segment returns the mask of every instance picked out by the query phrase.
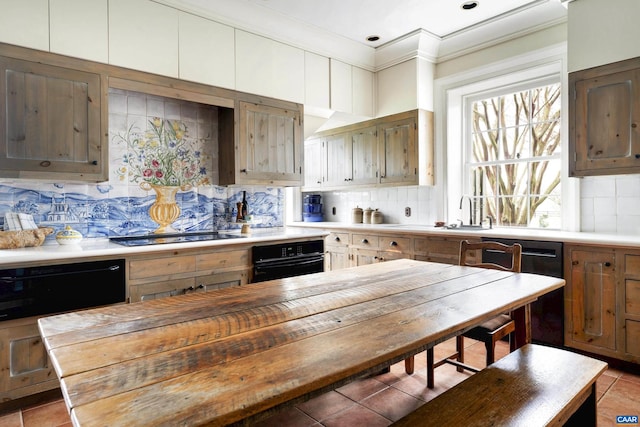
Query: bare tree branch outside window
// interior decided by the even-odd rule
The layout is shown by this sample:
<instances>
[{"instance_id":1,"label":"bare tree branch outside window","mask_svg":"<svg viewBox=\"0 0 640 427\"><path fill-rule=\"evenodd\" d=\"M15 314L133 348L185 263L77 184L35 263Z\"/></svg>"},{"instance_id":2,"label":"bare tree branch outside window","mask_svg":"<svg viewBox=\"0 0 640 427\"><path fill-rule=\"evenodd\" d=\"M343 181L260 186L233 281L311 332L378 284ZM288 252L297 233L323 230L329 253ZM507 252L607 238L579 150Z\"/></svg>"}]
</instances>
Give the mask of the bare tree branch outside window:
<instances>
[{"instance_id":1,"label":"bare tree branch outside window","mask_svg":"<svg viewBox=\"0 0 640 427\"><path fill-rule=\"evenodd\" d=\"M560 84L554 84L533 89L477 101L472 104L472 155L468 165L471 193L474 199L474 219L478 221L490 215L497 225L545 228L560 228L561 141L560 136Z\"/></svg>"}]
</instances>

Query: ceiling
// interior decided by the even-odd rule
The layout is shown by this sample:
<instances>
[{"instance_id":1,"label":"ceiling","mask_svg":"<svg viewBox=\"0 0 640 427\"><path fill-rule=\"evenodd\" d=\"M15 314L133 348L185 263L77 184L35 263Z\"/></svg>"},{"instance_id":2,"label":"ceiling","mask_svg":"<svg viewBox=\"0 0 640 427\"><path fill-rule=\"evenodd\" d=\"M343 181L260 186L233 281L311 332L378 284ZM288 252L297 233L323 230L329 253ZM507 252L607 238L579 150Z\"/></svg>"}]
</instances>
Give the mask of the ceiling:
<instances>
[{"instance_id":1,"label":"ceiling","mask_svg":"<svg viewBox=\"0 0 640 427\"><path fill-rule=\"evenodd\" d=\"M378 47L418 30L423 30L440 39L446 39L482 27L490 26L495 28L494 36L526 30L527 26L539 26L549 21L566 18L566 9L561 5L569 0L475 0L476 8L464 10L461 5L472 2L468 0L193 0L177 0L181 4L214 15L223 16L232 22L247 22L249 14L260 18L265 26L270 25L264 21L278 22L268 27L273 31L287 32L287 21L296 26L303 25L313 31L330 33L370 47ZM373 35L378 36L379 40L371 42L366 38ZM517 15L521 19L513 20Z\"/></svg>"}]
</instances>

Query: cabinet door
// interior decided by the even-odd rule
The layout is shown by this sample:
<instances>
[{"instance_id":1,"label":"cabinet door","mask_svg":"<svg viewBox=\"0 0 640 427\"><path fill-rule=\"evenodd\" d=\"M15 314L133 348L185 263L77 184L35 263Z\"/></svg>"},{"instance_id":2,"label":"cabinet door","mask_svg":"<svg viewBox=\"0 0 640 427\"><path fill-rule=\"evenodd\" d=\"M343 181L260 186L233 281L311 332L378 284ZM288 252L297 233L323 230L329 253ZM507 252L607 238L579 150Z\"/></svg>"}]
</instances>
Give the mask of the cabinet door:
<instances>
[{"instance_id":1,"label":"cabinet door","mask_svg":"<svg viewBox=\"0 0 640 427\"><path fill-rule=\"evenodd\" d=\"M325 257L325 271L330 271L337 270L345 268L350 267L350 256L348 247L344 246L326 246Z\"/></svg>"},{"instance_id":2,"label":"cabinet door","mask_svg":"<svg viewBox=\"0 0 640 427\"><path fill-rule=\"evenodd\" d=\"M604 251L600 252L575 250L571 252L571 270L569 298L571 308L572 340L589 346L600 347L612 350L616 350L616 316L615 293L615 256L613 251Z\"/></svg>"},{"instance_id":3,"label":"cabinet door","mask_svg":"<svg viewBox=\"0 0 640 427\"><path fill-rule=\"evenodd\" d=\"M320 138L306 140L304 144L305 171L304 186L308 188L312 188L321 187L324 183L326 174L325 149L325 144L324 139Z\"/></svg>"},{"instance_id":4,"label":"cabinet door","mask_svg":"<svg viewBox=\"0 0 640 427\"><path fill-rule=\"evenodd\" d=\"M246 270L234 271L203 276L198 277L196 280L196 291L204 291L205 292L235 286L245 285L249 283L249 269Z\"/></svg>"},{"instance_id":5,"label":"cabinet door","mask_svg":"<svg viewBox=\"0 0 640 427\"><path fill-rule=\"evenodd\" d=\"M351 132L352 171L352 184L374 184L378 182L378 152L377 131L375 125L361 130Z\"/></svg>"},{"instance_id":6,"label":"cabinet door","mask_svg":"<svg viewBox=\"0 0 640 427\"><path fill-rule=\"evenodd\" d=\"M617 173L636 173L640 168L640 70L627 70L576 81L573 88L574 96L571 102L570 114L573 114L573 124L570 128L570 176L599 175ZM607 73L606 65L601 72Z\"/></svg>"},{"instance_id":7,"label":"cabinet door","mask_svg":"<svg viewBox=\"0 0 640 427\"><path fill-rule=\"evenodd\" d=\"M380 175L380 183L417 183L418 176L417 165L418 153L416 139L416 130L417 124L414 117L406 119L383 124L378 127L379 149Z\"/></svg>"},{"instance_id":8,"label":"cabinet door","mask_svg":"<svg viewBox=\"0 0 640 427\"><path fill-rule=\"evenodd\" d=\"M349 134L345 132L326 137L327 169L327 175L326 184L332 186L348 184L353 181L352 170L352 157L350 139Z\"/></svg>"},{"instance_id":9,"label":"cabinet door","mask_svg":"<svg viewBox=\"0 0 640 427\"><path fill-rule=\"evenodd\" d=\"M353 266L358 266L367 265L375 263L382 261L380 253L378 250L367 249L357 248L352 248L352 259L354 263Z\"/></svg>"},{"instance_id":10,"label":"cabinet door","mask_svg":"<svg viewBox=\"0 0 640 427\"><path fill-rule=\"evenodd\" d=\"M134 285L130 286L130 302L136 302L181 295L195 290L195 278L186 278L184 279L179 279Z\"/></svg>"},{"instance_id":11,"label":"cabinet door","mask_svg":"<svg viewBox=\"0 0 640 427\"><path fill-rule=\"evenodd\" d=\"M253 183L291 185L300 185L302 181L302 149L303 151L300 112L295 110L291 110L245 102L240 102L238 151L237 155L238 183Z\"/></svg>"},{"instance_id":12,"label":"cabinet door","mask_svg":"<svg viewBox=\"0 0 640 427\"><path fill-rule=\"evenodd\" d=\"M52 178L68 177L76 179L93 180L107 179L108 174L107 140L101 131L101 77L97 74L4 57L0 57L0 170L4 176Z\"/></svg>"},{"instance_id":13,"label":"cabinet door","mask_svg":"<svg viewBox=\"0 0 640 427\"><path fill-rule=\"evenodd\" d=\"M3 401L59 387L59 383L48 358L47 353L39 333L35 318L34 320L23 324L12 322L12 326L0 328L0 345L3 350L0 354L0 395Z\"/></svg>"}]
</instances>

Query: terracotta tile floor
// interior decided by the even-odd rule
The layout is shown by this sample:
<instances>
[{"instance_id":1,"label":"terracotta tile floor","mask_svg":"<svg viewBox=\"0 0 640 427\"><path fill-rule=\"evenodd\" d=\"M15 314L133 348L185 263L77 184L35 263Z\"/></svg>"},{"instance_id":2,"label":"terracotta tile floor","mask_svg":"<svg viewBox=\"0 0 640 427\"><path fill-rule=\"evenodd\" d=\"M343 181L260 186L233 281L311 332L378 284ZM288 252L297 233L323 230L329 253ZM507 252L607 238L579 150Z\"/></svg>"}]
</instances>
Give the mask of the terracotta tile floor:
<instances>
[{"instance_id":1,"label":"terracotta tile floor","mask_svg":"<svg viewBox=\"0 0 640 427\"><path fill-rule=\"evenodd\" d=\"M458 373L452 365L444 365L436 370L436 386L432 391L426 387L426 357L423 353L416 356L414 374L410 376L404 372L404 362L393 365L389 373L359 380L279 413L261 422L259 426L325 426L329 427L354 426L387 426L407 413L468 377L470 373ZM616 426L615 415L640 415L640 376L610 368L598 379L596 387L598 398L598 426ZM64 402L57 400L0 416L0 427L44 427L71 426ZM466 362L479 367L484 366L484 348L482 344L467 339ZM450 340L436 347L436 358L443 357L455 347L455 340ZM498 357L505 355L509 349L507 343L499 343L497 350Z\"/></svg>"}]
</instances>

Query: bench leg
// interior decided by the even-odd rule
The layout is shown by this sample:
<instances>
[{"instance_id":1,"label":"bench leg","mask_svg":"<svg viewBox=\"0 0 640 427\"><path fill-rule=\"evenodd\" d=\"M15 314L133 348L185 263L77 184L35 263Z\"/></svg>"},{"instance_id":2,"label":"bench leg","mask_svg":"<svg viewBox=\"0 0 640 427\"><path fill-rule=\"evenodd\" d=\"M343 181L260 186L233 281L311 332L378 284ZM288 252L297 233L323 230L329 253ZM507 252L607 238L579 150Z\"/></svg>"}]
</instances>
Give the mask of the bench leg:
<instances>
[{"instance_id":1,"label":"bench leg","mask_svg":"<svg viewBox=\"0 0 640 427\"><path fill-rule=\"evenodd\" d=\"M464 338L461 334L456 337L456 344L457 360L462 363L464 363ZM457 366L457 372L464 372L464 371L463 367L459 366Z\"/></svg>"}]
</instances>

